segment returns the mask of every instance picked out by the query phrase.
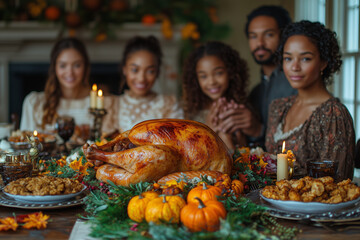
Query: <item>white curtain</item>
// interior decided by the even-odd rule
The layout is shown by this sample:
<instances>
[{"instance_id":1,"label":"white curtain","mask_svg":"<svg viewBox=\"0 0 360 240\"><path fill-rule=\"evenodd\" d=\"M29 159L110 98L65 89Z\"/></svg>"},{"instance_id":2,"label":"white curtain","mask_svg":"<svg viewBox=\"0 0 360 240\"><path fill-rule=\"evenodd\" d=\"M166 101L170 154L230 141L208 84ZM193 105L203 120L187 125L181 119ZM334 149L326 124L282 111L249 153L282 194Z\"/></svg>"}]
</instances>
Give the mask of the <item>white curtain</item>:
<instances>
[{"instance_id":1,"label":"white curtain","mask_svg":"<svg viewBox=\"0 0 360 240\"><path fill-rule=\"evenodd\" d=\"M305 20L314 21L318 21L324 24L325 24L325 17L326 7L325 9L326 3L325 5L326 0L295 0L295 21Z\"/></svg>"}]
</instances>

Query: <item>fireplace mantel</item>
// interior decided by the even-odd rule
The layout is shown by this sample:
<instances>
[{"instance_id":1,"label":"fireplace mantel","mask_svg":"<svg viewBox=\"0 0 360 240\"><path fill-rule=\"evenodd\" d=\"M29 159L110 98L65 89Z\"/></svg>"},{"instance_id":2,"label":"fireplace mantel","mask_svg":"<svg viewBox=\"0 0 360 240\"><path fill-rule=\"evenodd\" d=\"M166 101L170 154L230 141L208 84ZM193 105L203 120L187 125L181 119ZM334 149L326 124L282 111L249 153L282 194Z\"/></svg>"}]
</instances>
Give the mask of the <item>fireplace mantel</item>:
<instances>
[{"instance_id":1,"label":"fireplace mantel","mask_svg":"<svg viewBox=\"0 0 360 240\"><path fill-rule=\"evenodd\" d=\"M54 43L57 39L68 35L68 31L61 28L62 26L48 23L29 22L12 22L10 23L0 22L0 118L0 122L7 122L9 118L9 90L8 67L9 63L25 62L32 63L48 63L50 52ZM155 24L150 26L146 26L140 23L128 23L118 26L112 26L115 35L115 39L108 40L101 42L94 41L91 31L87 29L76 30L76 36L85 43L92 63L119 63L123 52L124 46L127 40L136 35L143 36L153 35L159 39L161 43L164 56L163 59L164 64L159 78L154 87L155 91L162 93L173 94L177 94L178 83L175 76L178 72L178 57L181 38L180 30L180 26L175 27L173 39L167 40L163 38L161 30L161 24Z\"/></svg>"}]
</instances>

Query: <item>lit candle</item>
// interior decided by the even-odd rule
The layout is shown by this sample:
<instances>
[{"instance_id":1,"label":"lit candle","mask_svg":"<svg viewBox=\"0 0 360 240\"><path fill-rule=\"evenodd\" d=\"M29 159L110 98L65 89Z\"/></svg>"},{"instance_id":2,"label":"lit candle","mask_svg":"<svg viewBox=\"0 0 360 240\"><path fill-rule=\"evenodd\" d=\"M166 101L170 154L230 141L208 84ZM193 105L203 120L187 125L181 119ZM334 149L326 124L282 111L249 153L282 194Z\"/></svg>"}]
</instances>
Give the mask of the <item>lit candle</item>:
<instances>
[{"instance_id":1,"label":"lit candle","mask_svg":"<svg viewBox=\"0 0 360 240\"><path fill-rule=\"evenodd\" d=\"M34 137L37 137L38 133L35 129L33 133Z\"/></svg>"},{"instance_id":2,"label":"lit candle","mask_svg":"<svg viewBox=\"0 0 360 240\"><path fill-rule=\"evenodd\" d=\"M97 85L95 84L92 85L92 90L90 92L90 108L96 108L97 94Z\"/></svg>"},{"instance_id":3,"label":"lit candle","mask_svg":"<svg viewBox=\"0 0 360 240\"><path fill-rule=\"evenodd\" d=\"M98 90L97 102L96 107L98 109L103 109L104 107L104 98L102 90L100 90L102 89Z\"/></svg>"},{"instance_id":4,"label":"lit candle","mask_svg":"<svg viewBox=\"0 0 360 240\"><path fill-rule=\"evenodd\" d=\"M283 179L288 179L288 173L289 175L288 168L288 161L286 152L285 147L285 141L283 141L282 152L283 153L277 154L277 181L279 181Z\"/></svg>"}]
</instances>

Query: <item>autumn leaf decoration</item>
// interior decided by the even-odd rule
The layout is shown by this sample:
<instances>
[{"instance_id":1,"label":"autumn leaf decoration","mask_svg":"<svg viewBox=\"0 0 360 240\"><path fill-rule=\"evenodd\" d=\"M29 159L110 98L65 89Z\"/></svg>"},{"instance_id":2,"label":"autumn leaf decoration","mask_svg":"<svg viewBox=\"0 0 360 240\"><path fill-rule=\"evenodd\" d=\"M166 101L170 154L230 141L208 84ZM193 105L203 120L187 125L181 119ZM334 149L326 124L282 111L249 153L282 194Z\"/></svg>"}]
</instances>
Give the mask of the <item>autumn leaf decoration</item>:
<instances>
[{"instance_id":1,"label":"autumn leaf decoration","mask_svg":"<svg viewBox=\"0 0 360 240\"><path fill-rule=\"evenodd\" d=\"M7 231L11 229L11 230L16 231L17 227L18 229L18 224L15 218L11 217L8 217L0 219L0 231Z\"/></svg>"},{"instance_id":2,"label":"autumn leaf decoration","mask_svg":"<svg viewBox=\"0 0 360 240\"><path fill-rule=\"evenodd\" d=\"M78 158L80 159L74 160L74 161L70 163L69 167L73 169L75 171L80 173L84 175L88 175L89 173L87 171L88 168L93 166L93 164L89 162L87 162L83 165L82 161L83 157Z\"/></svg>"},{"instance_id":3,"label":"autumn leaf decoration","mask_svg":"<svg viewBox=\"0 0 360 240\"><path fill-rule=\"evenodd\" d=\"M30 228L45 229L47 226L47 221L49 218L49 216L47 215L43 215L43 213L41 212L37 212L39 213L29 214L28 217L24 218L24 223L23 228L30 229Z\"/></svg>"},{"instance_id":4,"label":"autumn leaf decoration","mask_svg":"<svg viewBox=\"0 0 360 240\"><path fill-rule=\"evenodd\" d=\"M24 215L19 215L14 217L10 217L0 218L0 231L7 231L11 229L11 230L16 231L19 226L22 226L22 228L29 229L34 228L41 229L45 229L47 226L48 220L50 216L46 215L45 215L41 212L35 212L35 213Z\"/></svg>"}]
</instances>

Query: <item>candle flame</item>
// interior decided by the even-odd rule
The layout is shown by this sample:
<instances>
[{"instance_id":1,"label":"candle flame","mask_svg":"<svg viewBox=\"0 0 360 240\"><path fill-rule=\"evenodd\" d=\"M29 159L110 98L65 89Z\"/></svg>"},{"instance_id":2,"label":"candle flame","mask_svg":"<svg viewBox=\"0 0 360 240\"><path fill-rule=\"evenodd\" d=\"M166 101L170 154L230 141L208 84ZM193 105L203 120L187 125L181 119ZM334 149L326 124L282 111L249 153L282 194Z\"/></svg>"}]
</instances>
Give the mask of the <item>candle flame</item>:
<instances>
[{"instance_id":1,"label":"candle flame","mask_svg":"<svg viewBox=\"0 0 360 240\"><path fill-rule=\"evenodd\" d=\"M34 129L33 135L36 137L38 134L39 133L35 130Z\"/></svg>"},{"instance_id":2,"label":"candle flame","mask_svg":"<svg viewBox=\"0 0 360 240\"><path fill-rule=\"evenodd\" d=\"M97 86L98 85L94 84L92 86L92 91L97 91Z\"/></svg>"},{"instance_id":3,"label":"candle flame","mask_svg":"<svg viewBox=\"0 0 360 240\"><path fill-rule=\"evenodd\" d=\"M103 96L103 92L100 88L100 90L98 90L98 95L99 97Z\"/></svg>"},{"instance_id":4,"label":"candle flame","mask_svg":"<svg viewBox=\"0 0 360 240\"><path fill-rule=\"evenodd\" d=\"M282 148L282 153L285 153L286 149L285 148L285 141L283 141Z\"/></svg>"}]
</instances>

